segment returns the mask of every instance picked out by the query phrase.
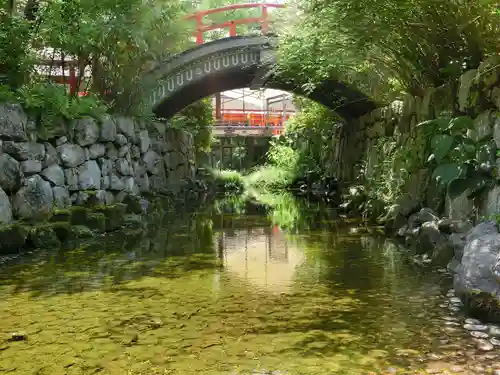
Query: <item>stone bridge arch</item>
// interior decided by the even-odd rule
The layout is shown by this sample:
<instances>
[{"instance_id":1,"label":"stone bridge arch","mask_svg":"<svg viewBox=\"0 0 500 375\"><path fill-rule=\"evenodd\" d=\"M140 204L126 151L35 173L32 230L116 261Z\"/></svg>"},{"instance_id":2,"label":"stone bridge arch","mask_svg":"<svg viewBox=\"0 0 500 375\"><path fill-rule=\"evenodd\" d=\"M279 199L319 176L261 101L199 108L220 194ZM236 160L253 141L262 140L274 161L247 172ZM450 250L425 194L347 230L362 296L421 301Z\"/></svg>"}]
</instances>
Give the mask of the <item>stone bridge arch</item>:
<instances>
[{"instance_id":1,"label":"stone bridge arch","mask_svg":"<svg viewBox=\"0 0 500 375\"><path fill-rule=\"evenodd\" d=\"M144 80L144 87L148 88L145 104L158 116L168 118L194 102L220 92L248 87L255 88L274 88L306 96L333 109L345 119L357 118L374 110L377 106L371 99L357 90L339 81L325 81L312 92L307 93L302 89L306 79L298 77L286 78L273 74L273 70L276 38L271 36L235 36L203 44L174 56L148 73Z\"/></svg>"}]
</instances>

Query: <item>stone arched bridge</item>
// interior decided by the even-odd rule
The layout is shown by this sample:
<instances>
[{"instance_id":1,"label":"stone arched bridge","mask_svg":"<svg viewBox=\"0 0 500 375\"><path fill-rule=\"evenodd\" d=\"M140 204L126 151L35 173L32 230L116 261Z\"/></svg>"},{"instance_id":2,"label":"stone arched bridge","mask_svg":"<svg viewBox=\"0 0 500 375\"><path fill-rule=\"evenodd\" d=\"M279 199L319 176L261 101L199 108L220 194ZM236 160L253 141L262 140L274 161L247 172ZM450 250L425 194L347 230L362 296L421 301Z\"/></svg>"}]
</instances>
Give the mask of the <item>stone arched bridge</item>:
<instances>
[{"instance_id":1,"label":"stone arched bridge","mask_svg":"<svg viewBox=\"0 0 500 375\"><path fill-rule=\"evenodd\" d=\"M247 87L254 88L274 88L306 96L333 109L344 118L357 118L375 109L376 105L371 99L357 90L342 82L333 80L326 81L311 92L305 92L303 87L307 81L305 77L286 77L274 73L275 57L277 46L277 38L269 35L257 36L232 36L200 45L177 55L159 65L144 77L144 87L146 91L145 103L158 116L169 118L185 107L201 99L223 91ZM266 4L242 4L237 7L264 6ZM202 13L215 12L220 10L210 10ZM221 27L228 27L225 23ZM215 29L215 25L208 29Z\"/></svg>"}]
</instances>

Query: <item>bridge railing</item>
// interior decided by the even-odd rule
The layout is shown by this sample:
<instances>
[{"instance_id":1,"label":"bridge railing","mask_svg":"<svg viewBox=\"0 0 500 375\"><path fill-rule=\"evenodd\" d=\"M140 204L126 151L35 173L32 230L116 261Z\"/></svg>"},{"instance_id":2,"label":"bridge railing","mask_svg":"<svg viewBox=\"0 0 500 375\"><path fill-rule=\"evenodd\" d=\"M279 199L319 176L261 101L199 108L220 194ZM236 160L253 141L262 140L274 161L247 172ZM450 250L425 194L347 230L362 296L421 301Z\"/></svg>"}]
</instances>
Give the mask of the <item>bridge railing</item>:
<instances>
[{"instance_id":1,"label":"bridge railing","mask_svg":"<svg viewBox=\"0 0 500 375\"><path fill-rule=\"evenodd\" d=\"M287 120L296 112L292 110L286 110L282 111L276 110L272 111L266 110L255 110L243 111L239 109L226 109L226 110L221 111L219 118L215 117L215 124L218 126L231 126L254 127L282 127Z\"/></svg>"},{"instance_id":2,"label":"bridge railing","mask_svg":"<svg viewBox=\"0 0 500 375\"><path fill-rule=\"evenodd\" d=\"M223 29L229 29L229 37L237 36L237 25L250 24L260 24L262 34L266 35L268 33L270 20L268 10L270 8L284 8L284 4L260 3L258 4L238 4L230 5L214 9L206 10L195 13L185 18L188 20L194 20L196 23L196 30L194 34L196 38L196 43L200 45L204 43L204 33L212 30ZM261 8L261 13L260 17L250 17L232 20L217 24L206 24L203 18L209 15L240 9L248 9L251 8Z\"/></svg>"}]
</instances>

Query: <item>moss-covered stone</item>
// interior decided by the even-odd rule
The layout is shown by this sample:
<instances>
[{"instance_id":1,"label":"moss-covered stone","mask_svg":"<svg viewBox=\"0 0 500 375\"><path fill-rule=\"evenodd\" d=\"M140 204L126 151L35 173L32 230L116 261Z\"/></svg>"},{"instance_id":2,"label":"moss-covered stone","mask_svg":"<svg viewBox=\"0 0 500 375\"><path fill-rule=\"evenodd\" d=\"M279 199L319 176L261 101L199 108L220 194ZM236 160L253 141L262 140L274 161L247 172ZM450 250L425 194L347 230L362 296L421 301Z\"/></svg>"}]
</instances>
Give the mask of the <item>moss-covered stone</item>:
<instances>
[{"instance_id":1,"label":"moss-covered stone","mask_svg":"<svg viewBox=\"0 0 500 375\"><path fill-rule=\"evenodd\" d=\"M74 240L84 238L90 238L94 236L93 232L87 227L83 225L74 225L70 227L69 238L70 240Z\"/></svg>"},{"instance_id":2,"label":"moss-covered stone","mask_svg":"<svg viewBox=\"0 0 500 375\"><path fill-rule=\"evenodd\" d=\"M28 228L18 223L13 224L5 225L0 226L0 254L6 254L16 252L25 246L26 240L28 236L29 232Z\"/></svg>"},{"instance_id":3,"label":"moss-covered stone","mask_svg":"<svg viewBox=\"0 0 500 375\"><path fill-rule=\"evenodd\" d=\"M87 213L86 220L86 224L85 224L89 229L98 231L99 232L105 232L106 230L106 216L102 213Z\"/></svg>"},{"instance_id":4,"label":"moss-covered stone","mask_svg":"<svg viewBox=\"0 0 500 375\"><path fill-rule=\"evenodd\" d=\"M106 218L106 231L112 231L117 229L123 226L124 222L124 218L126 213L126 205L121 203L105 206L99 206L94 208L94 212L104 214Z\"/></svg>"},{"instance_id":5,"label":"moss-covered stone","mask_svg":"<svg viewBox=\"0 0 500 375\"><path fill-rule=\"evenodd\" d=\"M52 222L68 222L68 224L71 220L72 214L71 210L67 209L57 209L55 210L54 210L51 216L49 221Z\"/></svg>"},{"instance_id":6,"label":"moss-covered stone","mask_svg":"<svg viewBox=\"0 0 500 375\"><path fill-rule=\"evenodd\" d=\"M141 198L135 196L127 195L123 200L123 204L126 204L126 212L132 214L141 214L143 213L143 209L141 203Z\"/></svg>"},{"instance_id":7,"label":"moss-covered stone","mask_svg":"<svg viewBox=\"0 0 500 375\"><path fill-rule=\"evenodd\" d=\"M51 224L45 223L31 228L29 235L29 239L35 248L46 249L58 248L61 246L61 242L58 237Z\"/></svg>"},{"instance_id":8,"label":"moss-covered stone","mask_svg":"<svg viewBox=\"0 0 500 375\"><path fill-rule=\"evenodd\" d=\"M86 224L87 216L88 209L84 207L78 206L74 206L72 207L71 208L71 218L70 223L73 225L84 225Z\"/></svg>"},{"instance_id":9,"label":"moss-covered stone","mask_svg":"<svg viewBox=\"0 0 500 375\"><path fill-rule=\"evenodd\" d=\"M68 241L71 230L71 225L67 222L61 221L63 222L58 222L52 223L52 228L56 235L58 239L62 242Z\"/></svg>"},{"instance_id":10,"label":"moss-covered stone","mask_svg":"<svg viewBox=\"0 0 500 375\"><path fill-rule=\"evenodd\" d=\"M128 228L136 229L144 227L143 226L143 221L141 216L136 214L126 214L124 218L124 225Z\"/></svg>"}]
</instances>

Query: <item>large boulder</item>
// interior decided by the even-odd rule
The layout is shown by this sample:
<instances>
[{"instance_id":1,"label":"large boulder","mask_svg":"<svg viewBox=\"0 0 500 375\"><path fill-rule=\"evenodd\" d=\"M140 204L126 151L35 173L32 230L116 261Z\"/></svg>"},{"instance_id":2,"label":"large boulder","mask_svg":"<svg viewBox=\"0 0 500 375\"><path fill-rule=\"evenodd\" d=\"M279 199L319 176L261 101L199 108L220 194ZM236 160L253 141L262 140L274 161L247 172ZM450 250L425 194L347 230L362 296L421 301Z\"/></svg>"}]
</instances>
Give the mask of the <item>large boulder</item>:
<instances>
[{"instance_id":1,"label":"large boulder","mask_svg":"<svg viewBox=\"0 0 500 375\"><path fill-rule=\"evenodd\" d=\"M71 168L77 167L85 162L85 155L84 150L81 146L69 143L65 143L57 147L58 152L61 160L64 167Z\"/></svg>"},{"instance_id":2,"label":"large boulder","mask_svg":"<svg viewBox=\"0 0 500 375\"><path fill-rule=\"evenodd\" d=\"M0 187L5 191L9 193L16 192L21 186L23 179L23 174L19 162L7 154L0 154Z\"/></svg>"},{"instance_id":3,"label":"large boulder","mask_svg":"<svg viewBox=\"0 0 500 375\"><path fill-rule=\"evenodd\" d=\"M0 139L4 140L21 141L27 141L28 139L26 132L26 127L28 120L26 115L21 106L17 104L0 103Z\"/></svg>"},{"instance_id":4,"label":"large boulder","mask_svg":"<svg viewBox=\"0 0 500 375\"><path fill-rule=\"evenodd\" d=\"M123 176L132 176L133 174L133 170L130 164L126 159L123 158L117 159L115 165L117 172Z\"/></svg>"},{"instance_id":5,"label":"large boulder","mask_svg":"<svg viewBox=\"0 0 500 375\"><path fill-rule=\"evenodd\" d=\"M150 150L144 154L142 159L146 168L147 171L152 174L156 175L161 173L161 168L162 162L161 164L162 159L160 157L155 151L151 150Z\"/></svg>"},{"instance_id":6,"label":"large boulder","mask_svg":"<svg viewBox=\"0 0 500 375\"><path fill-rule=\"evenodd\" d=\"M96 159L104 156L106 152L106 148L104 144L100 143L96 143L96 144L91 145L88 150L89 150L89 158L92 159Z\"/></svg>"},{"instance_id":7,"label":"large boulder","mask_svg":"<svg viewBox=\"0 0 500 375\"><path fill-rule=\"evenodd\" d=\"M94 143L99 139L100 133L99 127L96 121L92 118L86 118L82 119L79 119L74 122L75 139L77 143L81 146L86 146L90 145Z\"/></svg>"},{"instance_id":8,"label":"large boulder","mask_svg":"<svg viewBox=\"0 0 500 375\"><path fill-rule=\"evenodd\" d=\"M70 194L67 188L59 186L55 186L51 189L53 190L54 206L56 208L60 208L58 209L65 208L71 206Z\"/></svg>"},{"instance_id":9,"label":"large boulder","mask_svg":"<svg viewBox=\"0 0 500 375\"><path fill-rule=\"evenodd\" d=\"M53 207L53 193L49 182L45 181L38 175L34 175L26 180L26 185L21 188L13 197L12 204L16 217L23 219L36 220L46 217L51 211Z\"/></svg>"},{"instance_id":10,"label":"large boulder","mask_svg":"<svg viewBox=\"0 0 500 375\"><path fill-rule=\"evenodd\" d=\"M96 161L95 160L91 160L84 163L79 169L79 187L83 190L94 189L98 190L101 189L101 171Z\"/></svg>"},{"instance_id":11,"label":"large boulder","mask_svg":"<svg viewBox=\"0 0 500 375\"><path fill-rule=\"evenodd\" d=\"M69 190L70 191L76 191L79 189L78 170L79 169L73 168L68 168L64 170L65 180L67 186Z\"/></svg>"},{"instance_id":12,"label":"large boulder","mask_svg":"<svg viewBox=\"0 0 500 375\"><path fill-rule=\"evenodd\" d=\"M117 128L115 123L113 119L111 118L107 118L102 121L99 140L103 142L114 142L116 138L117 134Z\"/></svg>"},{"instance_id":13,"label":"large boulder","mask_svg":"<svg viewBox=\"0 0 500 375\"><path fill-rule=\"evenodd\" d=\"M131 118L123 117L117 117L116 120L116 124L119 131L127 136L127 138L131 139L132 141L135 137L135 126L134 122Z\"/></svg>"},{"instance_id":14,"label":"large boulder","mask_svg":"<svg viewBox=\"0 0 500 375\"><path fill-rule=\"evenodd\" d=\"M0 188L0 223L3 224L7 224L11 222L13 218L13 216L11 204L9 198L5 192Z\"/></svg>"},{"instance_id":15,"label":"large boulder","mask_svg":"<svg viewBox=\"0 0 500 375\"><path fill-rule=\"evenodd\" d=\"M53 185L58 186L63 186L65 182L65 177L63 169L59 166L59 165L55 164L44 169L41 173L42 177Z\"/></svg>"},{"instance_id":16,"label":"large boulder","mask_svg":"<svg viewBox=\"0 0 500 375\"><path fill-rule=\"evenodd\" d=\"M20 163L21 167L22 170L25 175L30 175L41 172L42 170L42 162L38 160L25 160Z\"/></svg>"},{"instance_id":17,"label":"large boulder","mask_svg":"<svg viewBox=\"0 0 500 375\"><path fill-rule=\"evenodd\" d=\"M496 222L489 221L480 223L470 231L467 235L464 249L462 254L456 252L453 267L448 267L454 270L454 288L458 296L463 301L465 306L473 316L485 320L496 322L500 322L500 236Z\"/></svg>"},{"instance_id":18,"label":"large boulder","mask_svg":"<svg viewBox=\"0 0 500 375\"><path fill-rule=\"evenodd\" d=\"M151 142L148 131L146 130L142 130L139 134L139 143L140 151L142 154L147 152L149 150L151 143Z\"/></svg>"},{"instance_id":19,"label":"large boulder","mask_svg":"<svg viewBox=\"0 0 500 375\"><path fill-rule=\"evenodd\" d=\"M44 145L45 149L45 156L43 162L43 167L46 168L53 165L58 163L59 161L59 157L56 149L53 145L49 143L45 143Z\"/></svg>"},{"instance_id":20,"label":"large boulder","mask_svg":"<svg viewBox=\"0 0 500 375\"><path fill-rule=\"evenodd\" d=\"M45 147L43 144L32 142L14 142L8 141L3 143L3 151L8 154L12 156L16 159L20 161L31 160L43 161L45 156Z\"/></svg>"}]
</instances>

